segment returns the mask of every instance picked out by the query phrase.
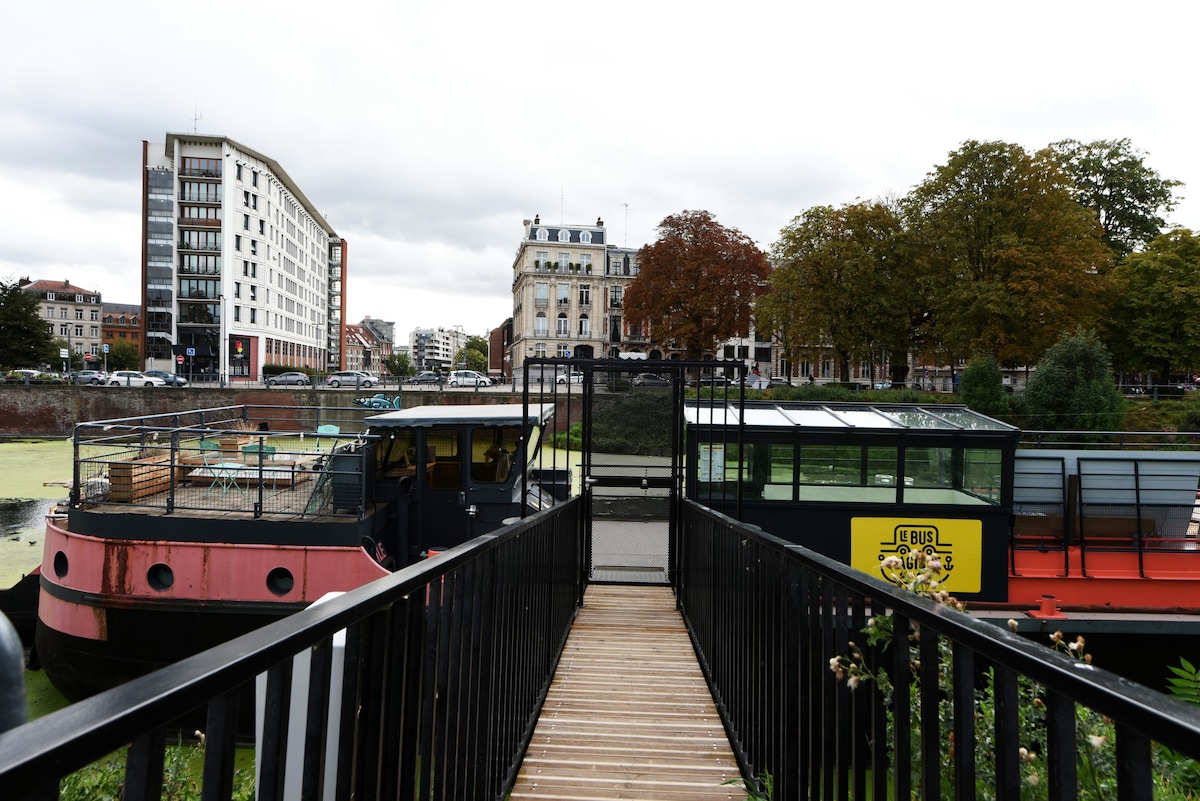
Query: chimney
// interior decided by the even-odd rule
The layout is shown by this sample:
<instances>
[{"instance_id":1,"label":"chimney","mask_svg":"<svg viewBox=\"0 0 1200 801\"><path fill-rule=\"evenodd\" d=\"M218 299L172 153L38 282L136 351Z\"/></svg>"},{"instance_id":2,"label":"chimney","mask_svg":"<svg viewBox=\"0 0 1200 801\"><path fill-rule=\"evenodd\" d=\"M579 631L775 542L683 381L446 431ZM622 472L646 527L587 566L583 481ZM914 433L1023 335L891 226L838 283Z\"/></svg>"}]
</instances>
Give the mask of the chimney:
<instances>
[{"instance_id":1,"label":"chimney","mask_svg":"<svg viewBox=\"0 0 1200 801\"><path fill-rule=\"evenodd\" d=\"M540 225L540 215L536 214L535 215L535 219L534 217L533 224L536 225Z\"/></svg>"},{"instance_id":2,"label":"chimney","mask_svg":"<svg viewBox=\"0 0 1200 801\"><path fill-rule=\"evenodd\" d=\"M596 226L599 227L603 227L604 224L602 218L598 217L596 222Z\"/></svg>"},{"instance_id":3,"label":"chimney","mask_svg":"<svg viewBox=\"0 0 1200 801\"><path fill-rule=\"evenodd\" d=\"M27 276L19 279L18 283L18 287L23 287L28 285L32 283L31 279Z\"/></svg>"}]
</instances>

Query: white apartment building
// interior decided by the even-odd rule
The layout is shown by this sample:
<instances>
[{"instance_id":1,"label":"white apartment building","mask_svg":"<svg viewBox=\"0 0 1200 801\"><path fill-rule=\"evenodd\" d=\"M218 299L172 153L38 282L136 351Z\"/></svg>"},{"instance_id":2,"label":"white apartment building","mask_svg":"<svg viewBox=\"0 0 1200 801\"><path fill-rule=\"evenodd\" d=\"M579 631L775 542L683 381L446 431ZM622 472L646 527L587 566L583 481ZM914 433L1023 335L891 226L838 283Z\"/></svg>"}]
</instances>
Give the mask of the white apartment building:
<instances>
[{"instance_id":1,"label":"white apartment building","mask_svg":"<svg viewBox=\"0 0 1200 801\"><path fill-rule=\"evenodd\" d=\"M31 280L24 278L19 281L20 288L37 299L40 316L44 319L51 336L62 341L71 353L81 356L100 354L102 347L101 293L72 285L69 280Z\"/></svg>"},{"instance_id":2,"label":"white apartment building","mask_svg":"<svg viewBox=\"0 0 1200 801\"><path fill-rule=\"evenodd\" d=\"M608 246L602 218L593 225L543 223L537 215L533 220L523 220L524 234L513 263L513 331L507 359L514 368L520 368L528 358L616 358L625 353L645 353L652 358L662 357L641 331L631 331L623 318L624 291L638 273L636 250Z\"/></svg>"},{"instance_id":3,"label":"white apartment building","mask_svg":"<svg viewBox=\"0 0 1200 801\"><path fill-rule=\"evenodd\" d=\"M177 369L197 380L260 376L264 363L329 371L343 369L347 246L278 163L257 151L222 136L168 133L164 144L143 143L143 336L146 368Z\"/></svg>"},{"instance_id":4,"label":"white apartment building","mask_svg":"<svg viewBox=\"0 0 1200 801\"><path fill-rule=\"evenodd\" d=\"M454 369L455 365L454 360L457 353L466 348L468 337L460 326L449 328L419 328L412 331L409 336L409 351L411 362L417 371L429 370L434 371L441 369L446 370Z\"/></svg>"}]
</instances>

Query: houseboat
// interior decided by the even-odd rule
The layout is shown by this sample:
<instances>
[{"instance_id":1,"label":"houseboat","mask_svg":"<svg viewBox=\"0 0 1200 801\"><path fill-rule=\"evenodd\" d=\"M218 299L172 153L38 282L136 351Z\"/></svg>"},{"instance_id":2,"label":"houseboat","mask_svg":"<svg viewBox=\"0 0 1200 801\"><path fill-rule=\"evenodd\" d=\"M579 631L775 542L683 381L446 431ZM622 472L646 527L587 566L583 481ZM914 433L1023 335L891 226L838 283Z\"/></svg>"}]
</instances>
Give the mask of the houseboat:
<instances>
[{"instance_id":1,"label":"houseboat","mask_svg":"<svg viewBox=\"0 0 1200 801\"><path fill-rule=\"evenodd\" d=\"M1154 686L1161 685L1181 655L1196 663L1200 652L1200 541L1195 520L1200 474L1200 453L1145 445L1135 450L1095 441L1071 445L1043 443L1012 426L955 405L748 402L697 404L687 407L686 486L690 498L866 572L891 580L936 555L940 588L966 603L972 613L1009 624L1041 642L1057 630L1070 637L1083 636L1100 664Z\"/></svg>"},{"instance_id":2,"label":"houseboat","mask_svg":"<svg viewBox=\"0 0 1200 801\"><path fill-rule=\"evenodd\" d=\"M497 528L567 497L570 477L565 467L545 463L540 445L554 412L551 405L498 404L418 407L375 414L357 410L358 419L330 422L331 410L241 406L153 417L78 424L74 430L75 468L69 509L48 519L38 605L36 651L51 681L69 700L79 699L210 647L311 604L327 592L352 589L435 552Z\"/></svg>"}]
</instances>

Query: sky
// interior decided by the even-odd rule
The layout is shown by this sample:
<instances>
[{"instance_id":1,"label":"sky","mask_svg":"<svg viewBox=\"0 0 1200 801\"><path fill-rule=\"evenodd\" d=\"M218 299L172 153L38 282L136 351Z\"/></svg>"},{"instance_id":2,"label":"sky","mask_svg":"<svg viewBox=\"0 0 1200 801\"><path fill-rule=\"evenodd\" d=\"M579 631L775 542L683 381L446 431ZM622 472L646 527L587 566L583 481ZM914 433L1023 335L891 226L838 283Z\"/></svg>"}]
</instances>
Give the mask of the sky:
<instances>
[{"instance_id":1,"label":"sky","mask_svg":"<svg viewBox=\"0 0 1200 801\"><path fill-rule=\"evenodd\" d=\"M481 336L512 314L512 263L527 219L582 224L604 218L610 243L635 248L653 242L662 219L685 210L705 209L768 250L791 220L810 208L906 194L967 140L1010 142L1033 151L1058 140L1129 140L1162 177L1183 182L1182 200L1167 222L1200 230L1200 149L1196 144L1194 35L1200 24L1200 5L1190 3L1027 0L1000 2L725 2L660 0L515 4L492 0L316 3L309 0L178 3L11 0L0 18L0 278L60 279L101 293L105 302L140 303L141 142L163 143L167 131L226 136L277 161L349 246L348 316L393 321L400 339L415 327L459 326Z\"/></svg>"}]
</instances>

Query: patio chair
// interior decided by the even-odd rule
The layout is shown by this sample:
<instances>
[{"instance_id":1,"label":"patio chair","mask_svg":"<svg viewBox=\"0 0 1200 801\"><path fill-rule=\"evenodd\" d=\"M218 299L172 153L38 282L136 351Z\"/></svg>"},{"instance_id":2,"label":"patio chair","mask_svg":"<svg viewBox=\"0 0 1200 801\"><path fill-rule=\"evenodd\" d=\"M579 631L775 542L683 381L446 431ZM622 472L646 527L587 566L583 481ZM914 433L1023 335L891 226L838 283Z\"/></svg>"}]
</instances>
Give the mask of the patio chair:
<instances>
[{"instance_id":1,"label":"patio chair","mask_svg":"<svg viewBox=\"0 0 1200 801\"><path fill-rule=\"evenodd\" d=\"M319 425L317 431L317 439L316 446L319 451L321 448L321 436L333 436L335 437L340 434L340 427L337 425L331 424Z\"/></svg>"},{"instance_id":2,"label":"patio chair","mask_svg":"<svg viewBox=\"0 0 1200 801\"><path fill-rule=\"evenodd\" d=\"M203 439L200 443L200 449L205 468L212 475L212 481L204 494L206 498L215 488L220 488L223 497L232 488L244 493L237 480L239 472L243 466L239 463L226 463L218 443L214 440Z\"/></svg>"}]
</instances>

